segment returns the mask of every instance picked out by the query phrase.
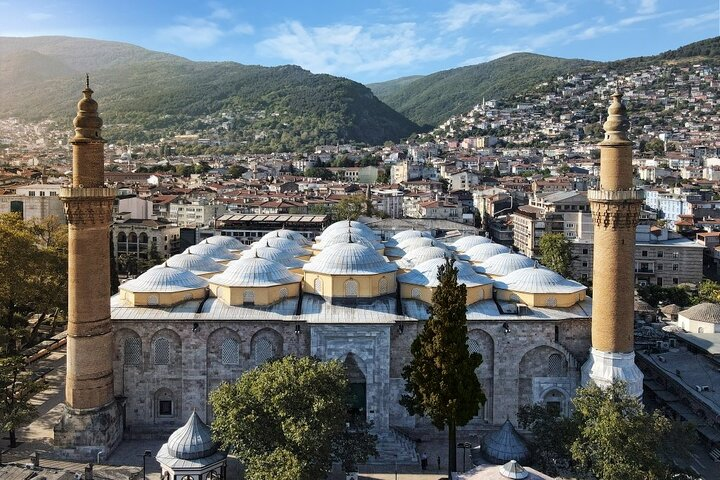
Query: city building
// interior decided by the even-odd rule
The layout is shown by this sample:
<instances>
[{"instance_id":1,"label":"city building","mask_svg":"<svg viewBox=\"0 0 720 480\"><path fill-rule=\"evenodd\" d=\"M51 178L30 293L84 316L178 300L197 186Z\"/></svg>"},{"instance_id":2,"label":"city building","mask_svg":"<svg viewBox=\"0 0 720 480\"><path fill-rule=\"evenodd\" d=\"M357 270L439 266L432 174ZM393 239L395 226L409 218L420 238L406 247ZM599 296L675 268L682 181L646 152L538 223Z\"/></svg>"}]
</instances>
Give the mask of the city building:
<instances>
[{"instance_id":1,"label":"city building","mask_svg":"<svg viewBox=\"0 0 720 480\"><path fill-rule=\"evenodd\" d=\"M16 187L15 194L0 195L0 213L18 213L25 219L44 219L53 216L59 219L62 223L66 223L66 216L64 210L63 204L59 196L62 185L56 184L34 184L30 185Z\"/></svg>"},{"instance_id":2,"label":"city building","mask_svg":"<svg viewBox=\"0 0 720 480\"><path fill-rule=\"evenodd\" d=\"M140 259L149 259L153 248L161 258L167 258L180 252L180 237L181 227L164 219L149 219L131 218L129 214L119 214L114 220L111 229L115 255L117 257L121 255L133 255Z\"/></svg>"}]
</instances>

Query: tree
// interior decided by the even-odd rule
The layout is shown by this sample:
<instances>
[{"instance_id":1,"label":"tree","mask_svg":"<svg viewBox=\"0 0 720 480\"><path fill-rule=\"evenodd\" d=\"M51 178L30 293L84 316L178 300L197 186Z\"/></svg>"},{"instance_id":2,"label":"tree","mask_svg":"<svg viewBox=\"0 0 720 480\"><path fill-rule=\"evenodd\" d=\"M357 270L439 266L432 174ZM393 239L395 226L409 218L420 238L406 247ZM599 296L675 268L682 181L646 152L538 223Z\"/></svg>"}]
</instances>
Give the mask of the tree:
<instances>
[{"instance_id":1,"label":"tree","mask_svg":"<svg viewBox=\"0 0 720 480\"><path fill-rule=\"evenodd\" d=\"M342 434L334 446L333 458L341 463L344 472L348 473L356 471L358 464L367 462L368 458L378 454L376 447L377 436L370 433L371 425L363 418L357 418L353 417L347 422Z\"/></svg>"},{"instance_id":2,"label":"tree","mask_svg":"<svg viewBox=\"0 0 720 480\"><path fill-rule=\"evenodd\" d=\"M699 284L698 288L697 297L693 299L697 303L707 302L714 303L720 303L720 284L709 279L705 279Z\"/></svg>"},{"instance_id":3,"label":"tree","mask_svg":"<svg viewBox=\"0 0 720 480\"><path fill-rule=\"evenodd\" d=\"M0 427L4 430L9 432L10 448L17 447L16 436L16 429L33 419L37 414L35 406L30 403L30 399L45 388L44 382L34 380L32 372L28 371L23 356L13 356L0 359L0 389L4 394L0 400Z\"/></svg>"},{"instance_id":4,"label":"tree","mask_svg":"<svg viewBox=\"0 0 720 480\"><path fill-rule=\"evenodd\" d=\"M323 362L315 358L287 356L244 373L237 382L223 384L209 395L215 416L212 427L214 437L226 448L233 450L247 467L246 478L250 480L273 478L279 480L315 480L326 477L331 467L333 459L345 454L348 460L364 462L368 457L344 441L361 439L374 447L375 438L360 426L360 430L347 431L349 390L345 367L338 361Z\"/></svg>"},{"instance_id":5,"label":"tree","mask_svg":"<svg viewBox=\"0 0 720 480\"><path fill-rule=\"evenodd\" d=\"M664 441L673 441L667 437L672 430L670 421L665 417L657 413L647 413L639 400L628 393L625 382L616 382L604 390L593 384L579 389L574 401L576 420L579 426L578 434L571 447L572 456L578 466L601 480L641 480L670 478L671 470L667 462L661 455Z\"/></svg>"},{"instance_id":6,"label":"tree","mask_svg":"<svg viewBox=\"0 0 720 480\"><path fill-rule=\"evenodd\" d=\"M458 271L453 260L448 259L438 270L439 285L433 292L429 318L423 329L411 345L412 360L403 370L402 375L406 382L407 394L403 395L401 403L411 415L428 416L437 429L448 427L448 479L456 468L456 427L466 425L477 413L480 405L485 403L485 397L475 371L482 364L482 356L477 353L470 353L467 346L466 286L457 282Z\"/></svg>"},{"instance_id":7,"label":"tree","mask_svg":"<svg viewBox=\"0 0 720 480\"><path fill-rule=\"evenodd\" d=\"M566 417L561 414L558 408L552 405L535 405L522 405L518 412L518 422L519 426L532 432L533 438L531 449L534 460L541 468L544 473L554 476L559 475L558 466L569 467L571 458L570 448L577 435L578 427L574 417Z\"/></svg>"},{"instance_id":8,"label":"tree","mask_svg":"<svg viewBox=\"0 0 720 480\"><path fill-rule=\"evenodd\" d=\"M547 233L542 236L540 240L540 255L542 263L547 267L565 277L571 276L572 259L573 260L570 242L567 239L562 233Z\"/></svg>"},{"instance_id":9,"label":"tree","mask_svg":"<svg viewBox=\"0 0 720 480\"><path fill-rule=\"evenodd\" d=\"M365 198L360 195L354 195L342 199L334 206L334 218L337 220L357 220L362 215L366 213L367 206Z\"/></svg>"}]
</instances>

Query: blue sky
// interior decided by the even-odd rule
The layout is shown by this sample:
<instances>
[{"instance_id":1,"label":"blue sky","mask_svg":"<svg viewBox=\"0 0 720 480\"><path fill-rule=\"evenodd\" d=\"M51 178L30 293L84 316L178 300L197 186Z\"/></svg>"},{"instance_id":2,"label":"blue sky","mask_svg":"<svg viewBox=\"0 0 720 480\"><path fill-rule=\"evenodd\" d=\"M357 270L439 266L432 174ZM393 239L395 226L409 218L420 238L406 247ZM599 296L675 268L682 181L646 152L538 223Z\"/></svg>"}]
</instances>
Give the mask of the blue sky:
<instances>
[{"instance_id":1,"label":"blue sky","mask_svg":"<svg viewBox=\"0 0 720 480\"><path fill-rule=\"evenodd\" d=\"M720 35L720 0L490 0L447 2L424 0L330 0L326 1L186 0L133 0L82 2L75 0L0 0L0 36L67 35L128 42L150 49L176 54L194 60L229 60L247 64L273 65L297 64L313 72L340 75L365 83L436 71L486 61L517 51L527 51L562 57L607 60L659 53L695 41Z\"/></svg>"}]
</instances>

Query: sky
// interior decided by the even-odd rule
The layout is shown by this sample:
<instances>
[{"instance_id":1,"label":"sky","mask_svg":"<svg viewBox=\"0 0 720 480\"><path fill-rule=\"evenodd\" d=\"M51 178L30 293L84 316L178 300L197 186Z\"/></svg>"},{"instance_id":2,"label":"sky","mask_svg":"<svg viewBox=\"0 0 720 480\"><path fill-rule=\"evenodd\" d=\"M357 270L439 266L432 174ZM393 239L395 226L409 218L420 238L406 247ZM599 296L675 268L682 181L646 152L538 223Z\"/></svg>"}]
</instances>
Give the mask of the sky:
<instances>
[{"instance_id":1,"label":"sky","mask_svg":"<svg viewBox=\"0 0 720 480\"><path fill-rule=\"evenodd\" d=\"M368 83L433 72L487 61L515 52L530 52L567 58L580 58L605 61L643 55L652 55L696 41L720 35L720 0L466 0L462 1L402 0L234 0L133 0L81 2L74 0L0 0L0 36L64 35L125 42L199 61L232 61L269 66L295 64L316 73L329 73Z\"/></svg>"}]
</instances>

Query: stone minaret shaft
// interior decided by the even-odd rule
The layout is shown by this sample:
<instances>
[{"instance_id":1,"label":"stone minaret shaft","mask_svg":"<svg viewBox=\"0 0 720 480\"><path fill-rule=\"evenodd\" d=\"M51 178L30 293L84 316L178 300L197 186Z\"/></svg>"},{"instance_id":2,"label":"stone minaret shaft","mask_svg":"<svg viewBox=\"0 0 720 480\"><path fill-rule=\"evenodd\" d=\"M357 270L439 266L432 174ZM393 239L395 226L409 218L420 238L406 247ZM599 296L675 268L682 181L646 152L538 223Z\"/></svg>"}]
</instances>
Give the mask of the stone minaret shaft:
<instances>
[{"instance_id":1,"label":"stone minaret shaft","mask_svg":"<svg viewBox=\"0 0 720 480\"><path fill-rule=\"evenodd\" d=\"M112 360L112 333L110 317L109 231L115 194L114 189L104 187L104 141L101 135L102 120L98 115L98 104L93 98L88 82L83 98L79 101L77 115L74 120L75 134L70 142L73 147L73 173L72 186L64 188L61 194L68 220L69 230L67 370L66 379L66 406L72 409L81 410L101 408L114 402Z\"/></svg>"},{"instance_id":2,"label":"stone minaret shaft","mask_svg":"<svg viewBox=\"0 0 720 480\"><path fill-rule=\"evenodd\" d=\"M642 393L642 376L634 363L633 338L634 308L634 265L635 233L643 200L643 192L633 188L632 143L627 136L629 124L621 93L617 92L612 95L613 101L608 110L608 120L604 123L605 139L599 144L601 152L599 189L588 192L594 226L592 345L591 357L584 368L585 380L592 380L603 386L618 380L626 381L631 392L637 395Z\"/></svg>"}]
</instances>

